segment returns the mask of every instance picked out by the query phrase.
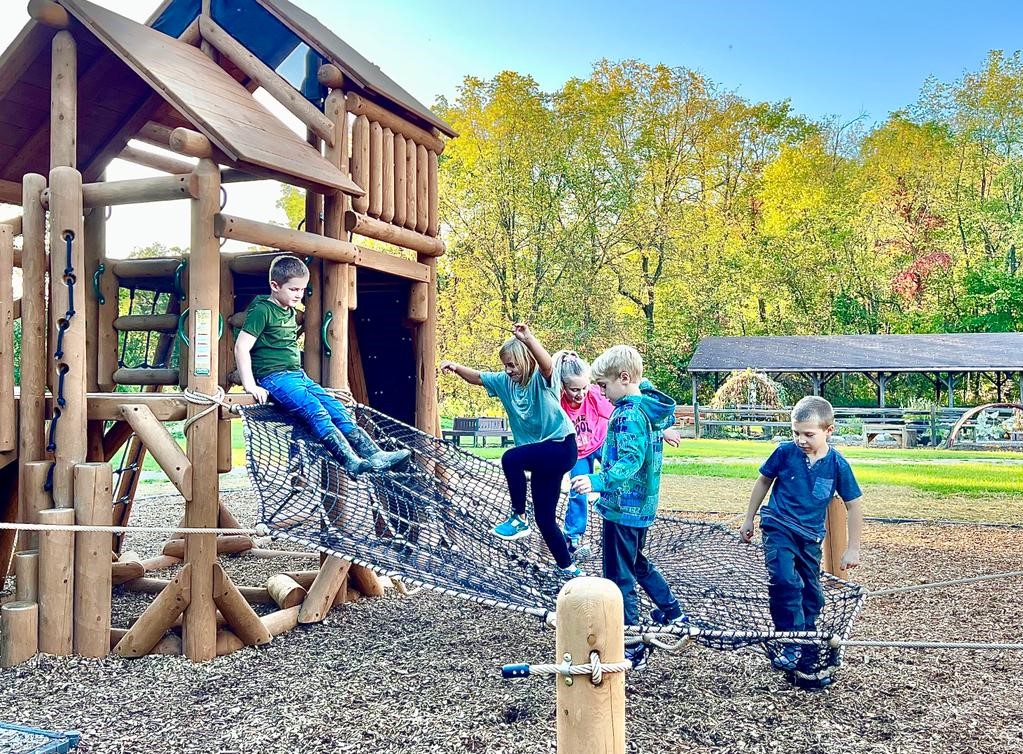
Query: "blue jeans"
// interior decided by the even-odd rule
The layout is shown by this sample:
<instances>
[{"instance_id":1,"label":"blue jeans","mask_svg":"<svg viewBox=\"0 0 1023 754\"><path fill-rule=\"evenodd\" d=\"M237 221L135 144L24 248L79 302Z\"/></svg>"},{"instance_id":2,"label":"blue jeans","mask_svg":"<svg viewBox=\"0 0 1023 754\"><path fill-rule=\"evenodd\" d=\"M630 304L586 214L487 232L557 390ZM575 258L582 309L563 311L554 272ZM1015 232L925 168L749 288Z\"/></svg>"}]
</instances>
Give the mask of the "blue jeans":
<instances>
[{"instance_id":1,"label":"blue jeans","mask_svg":"<svg viewBox=\"0 0 1023 754\"><path fill-rule=\"evenodd\" d=\"M275 402L290 413L297 416L307 424L318 438L323 438L338 430L347 437L356 427L349 412L338 399L331 395L320 385L309 378L303 370L275 372L257 379L258 384L267 390Z\"/></svg>"},{"instance_id":2,"label":"blue jeans","mask_svg":"<svg viewBox=\"0 0 1023 754\"><path fill-rule=\"evenodd\" d=\"M565 516L564 535L571 542L582 537L586 530L588 514L588 494L570 491ZM599 448L589 455L578 459L569 473L569 479L577 476L592 474L594 470L594 466L600 452Z\"/></svg>"},{"instance_id":3,"label":"blue jeans","mask_svg":"<svg viewBox=\"0 0 1023 754\"><path fill-rule=\"evenodd\" d=\"M762 527L765 558L769 579L768 591L770 612L776 629L780 631L813 631L824 603L820 580L821 545L801 537L782 527L772 526Z\"/></svg>"},{"instance_id":4,"label":"blue jeans","mask_svg":"<svg viewBox=\"0 0 1023 754\"><path fill-rule=\"evenodd\" d=\"M659 570L642 553L648 529L621 525L604 520L602 537L604 577L614 582L622 592L624 607L624 620L626 625L636 625L640 623L636 587L637 581L657 606L669 616L681 613L681 609L670 587Z\"/></svg>"}]
</instances>

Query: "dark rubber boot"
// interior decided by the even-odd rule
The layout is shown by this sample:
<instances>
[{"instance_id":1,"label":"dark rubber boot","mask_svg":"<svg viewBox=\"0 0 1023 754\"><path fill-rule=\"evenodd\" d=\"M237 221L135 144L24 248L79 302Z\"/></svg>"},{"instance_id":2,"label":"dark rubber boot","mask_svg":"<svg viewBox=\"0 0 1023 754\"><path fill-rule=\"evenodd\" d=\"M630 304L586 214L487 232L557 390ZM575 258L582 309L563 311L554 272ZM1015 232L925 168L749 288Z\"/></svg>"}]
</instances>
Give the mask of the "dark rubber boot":
<instances>
[{"instance_id":1,"label":"dark rubber boot","mask_svg":"<svg viewBox=\"0 0 1023 754\"><path fill-rule=\"evenodd\" d=\"M347 437L354 449L360 456L368 461L374 471L383 471L392 469L407 461L410 455L410 451L406 449L395 451L383 451L377 446L369 435L360 427L356 427L354 431Z\"/></svg>"},{"instance_id":2,"label":"dark rubber boot","mask_svg":"<svg viewBox=\"0 0 1023 754\"><path fill-rule=\"evenodd\" d=\"M372 464L358 456L344 436L338 430L320 440L330 454L344 469L350 476L355 477L362 473L372 469Z\"/></svg>"}]
</instances>

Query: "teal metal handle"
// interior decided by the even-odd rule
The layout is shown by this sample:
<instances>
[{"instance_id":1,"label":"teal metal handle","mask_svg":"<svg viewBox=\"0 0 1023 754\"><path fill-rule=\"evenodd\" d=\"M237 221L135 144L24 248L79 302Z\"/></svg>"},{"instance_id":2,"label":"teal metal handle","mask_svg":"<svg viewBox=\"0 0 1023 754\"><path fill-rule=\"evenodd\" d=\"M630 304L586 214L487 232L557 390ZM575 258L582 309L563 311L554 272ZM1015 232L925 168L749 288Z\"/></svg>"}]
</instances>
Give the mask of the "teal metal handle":
<instances>
[{"instance_id":1,"label":"teal metal handle","mask_svg":"<svg viewBox=\"0 0 1023 754\"><path fill-rule=\"evenodd\" d=\"M325 357L329 359L332 358L332 350L329 344L328 337L328 329L333 319L333 313L329 309L324 315L321 330L321 339L322 349Z\"/></svg>"},{"instance_id":2,"label":"teal metal handle","mask_svg":"<svg viewBox=\"0 0 1023 754\"><path fill-rule=\"evenodd\" d=\"M187 260L182 260L177 267L174 274L174 289L179 301L184 301L186 298L182 283L182 278L187 268L188 263Z\"/></svg>"},{"instance_id":3,"label":"teal metal handle","mask_svg":"<svg viewBox=\"0 0 1023 754\"><path fill-rule=\"evenodd\" d=\"M186 321L189 315L190 309L186 308L181 314L178 321L178 328L177 335L187 348L190 348L190 340L187 335ZM224 317L220 313L218 325L218 340L222 339L224 328Z\"/></svg>"},{"instance_id":4,"label":"teal metal handle","mask_svg":"<svg viewBox=\"0 0 1023 754\"><path fill-rule=\"evenodd\" d=\"M106 268L104 264L100 262L93 276L93 287L94 295L99 305L103 305L106 303L105 298L101 292L101 280Z\"/></svg>"}]
</instances>

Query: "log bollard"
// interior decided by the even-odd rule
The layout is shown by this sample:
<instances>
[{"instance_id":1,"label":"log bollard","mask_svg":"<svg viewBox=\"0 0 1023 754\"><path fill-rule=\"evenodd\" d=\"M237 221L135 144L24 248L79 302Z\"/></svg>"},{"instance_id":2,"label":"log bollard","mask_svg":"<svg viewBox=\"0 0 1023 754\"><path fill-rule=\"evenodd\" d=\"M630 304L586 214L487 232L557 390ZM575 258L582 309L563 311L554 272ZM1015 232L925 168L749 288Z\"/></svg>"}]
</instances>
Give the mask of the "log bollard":
<instances>
[{"instance_id":1,"label":"log bollard","mask_svg":"<svg viewBox=\"0 0 1023 754\"><path fill-rule=\"evenodd\" d=\"M593 577L579 577L570 580L562 589L557 600L556 663L568 662L574 665L589 663L591 652L597 652L603 663L624 661L624 612L621 592L610 580ZM561 754L625 754L625 673L605 673L599 686L594 685L590 677L584 675L573 677L556 676L557 692L557 751Z\"/></svg>"}]
</instances>

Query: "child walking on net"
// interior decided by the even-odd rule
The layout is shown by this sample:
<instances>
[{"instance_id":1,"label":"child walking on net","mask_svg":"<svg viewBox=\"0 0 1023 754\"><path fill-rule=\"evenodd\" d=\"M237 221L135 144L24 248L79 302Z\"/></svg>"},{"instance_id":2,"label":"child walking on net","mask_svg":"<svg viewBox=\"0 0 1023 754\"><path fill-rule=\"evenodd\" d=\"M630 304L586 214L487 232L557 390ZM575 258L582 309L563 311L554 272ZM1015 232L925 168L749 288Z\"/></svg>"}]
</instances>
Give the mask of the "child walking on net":
<instances>
[{"instance_id":1,"label":"child walking on net","mask_svg":"<svg viewBox=\"0 0 1023 754\"><path fill-rule=\"evenodd\" d=\"M245 322L237 337L234 352L243 388L262 405L269 398L308 425L331 456L352 476L371 470L382 471L392 468L408 459L409 450L383 452L362 428L357 425L343 404L307 376L301 366L295 306L301 302L308 284L308 269L300 259L285 254L274 259L269 272L270 295L256 297L247 308Z\"/></svg>"},{"instance_id":2,"label":"child walking on net","mask_svg":"<svg viewBox=\"0 0 1023 754\"><path fill-rule=\"evenodd\" d=\"M577 461L577 448L574 428L562 409L551 382L553 367L551 356L525 323L516 323L512 335L502 346L498 354L505 370L501 372L483 372L446 360L441 363L442 371L454 374L470 384L483 386L489 395L500 400L508 416L515 446L504 453L501 460L512 503L511 515L492 530L498 537L513 540L529 535L532 531L526 519L527 472L529 470L535 522L558 567L565 576L574 577L583 573L573 563L565 538L556 520L556 508L560 496L562 479Z\"/></svg>"}]
</instances>

